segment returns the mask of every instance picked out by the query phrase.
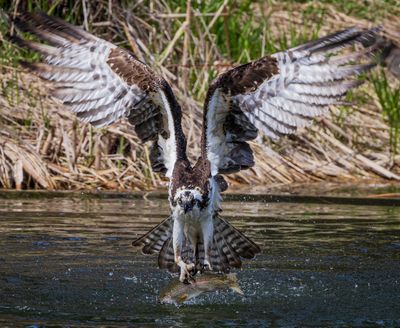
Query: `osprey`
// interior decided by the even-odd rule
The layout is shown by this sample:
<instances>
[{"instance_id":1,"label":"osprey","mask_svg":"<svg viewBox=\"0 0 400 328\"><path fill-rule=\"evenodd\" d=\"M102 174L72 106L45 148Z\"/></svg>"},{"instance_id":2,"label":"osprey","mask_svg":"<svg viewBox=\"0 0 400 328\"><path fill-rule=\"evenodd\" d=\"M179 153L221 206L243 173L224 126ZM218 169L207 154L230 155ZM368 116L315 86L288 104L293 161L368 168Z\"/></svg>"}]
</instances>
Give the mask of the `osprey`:
<instances>
[{"instance_id":1,"label":"osprey","mask_svg":"<svg viewBox=\"0 0 400 328\"><path fill-rule=\"evenodd\" d=\"M242 258L252 258L261 251L258 246L220 217L220 194L228 187L222 175L238 172L255 165L252 151L248 141L256 139L258 132L273 139L296 132L297 128L309 125L314 117L322 115L328 111L330 105L341 104L347 91L362 83L356 76L374 66L371 62L360 61L368 56L375 46L367 48L348 47L374 38L378 29L364 30L353 27L291 49L273 54L229 70L221 74L211 83L204 104L200 153L196 163L190 163L186 152L187 144L181 125L182 115L181 108L166 80L128 51L61 20L41 13L27 13L15 18L14 23L20 31L34 34L47 44L24 40L15 35L12 41L41 53L45 63L24 63L41 77L54 83L53 95L59 99L83 121L98 127L109 125L122 118L132 124L138 136L143 142L152 141L151 158L153 170L164 173L169 180L169 202L172 215L145 235L133 242L134 246L141 247L144 254L158 253L158 267L180 272L180 281L187 282L200 269L228 272L232 267L241 268ZM349 51L338 54L345 46Z\"/></svg>"}]
</instances>

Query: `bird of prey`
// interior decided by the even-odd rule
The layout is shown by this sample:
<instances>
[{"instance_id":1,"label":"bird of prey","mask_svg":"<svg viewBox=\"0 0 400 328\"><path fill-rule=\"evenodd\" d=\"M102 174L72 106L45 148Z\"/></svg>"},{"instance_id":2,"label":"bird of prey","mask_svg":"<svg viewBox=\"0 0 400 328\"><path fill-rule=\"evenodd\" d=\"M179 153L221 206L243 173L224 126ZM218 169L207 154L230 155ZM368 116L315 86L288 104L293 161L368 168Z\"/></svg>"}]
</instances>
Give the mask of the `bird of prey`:
<instances>
[{"instance_id":1,"label":"bird of prey","mask_svg":"<svg viewBox=\"0 0 400 328\"><path fill-rule=\"evenodd\" d=\"M31 33L46 43L24 40L16 35L12 39L21 46L30 48L42 55L43 63L24 63L41 77L54 83L53 94L83 122L88 122L97 127L105 126L124 118L133 126L139 138L144 142L152 141L151 160L154 171L163 173L169 180L169 202L171 210L171 216L133 243L146 254L159 253L158 260L159 267L180 273L180 280L187 283L198 270L209 270L227 272L232 268L242 267L242 258L252 258L261 251L259 247L220 216L221 193L228 188L223 176L253 167L255 163L249 142L259 134L275 139L283 135L295 133L298 128L308 126L314 117L322 115L329 110L329 106L342 103L347 91L360 85L359 74L373 67L369 56L374 46L367 48L357 47L361 42L375 37L377 29L365 30L354 27L332 34L285 51L279 52L236 67L221 74L211 83L204 102L202 134L198 140L201 151L195 164L189 161L187 154L187 142L181 125L182 115L181 108L170 86L165 79L128 51L61 20L41 13L25 13L15 18L14 23L18 30Z\"/></svg>"}]
</instances>

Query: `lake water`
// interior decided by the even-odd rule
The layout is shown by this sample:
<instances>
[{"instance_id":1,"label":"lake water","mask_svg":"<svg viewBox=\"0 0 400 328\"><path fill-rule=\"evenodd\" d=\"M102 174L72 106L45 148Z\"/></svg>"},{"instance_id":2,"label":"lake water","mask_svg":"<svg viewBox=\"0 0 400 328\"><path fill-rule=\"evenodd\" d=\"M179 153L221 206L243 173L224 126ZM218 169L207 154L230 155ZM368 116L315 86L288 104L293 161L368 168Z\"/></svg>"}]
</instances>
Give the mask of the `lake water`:
<instances>
[{"instance_id":1,"label":"lake water","mask_svg":"<svg viewBox=\"0 0 400 328\"><path fill-rule=\"evenodd\" d=\"M60 198L30 199L12 198L0 198L0 326L75 326L192 327L357 327L400 327L400 207L353 205L250 201L246 202L232 201L225 202L223 216L261 246L263 252L254 260L245 262L244 269L236 272L245 297L231 292L218 292L202 295L179 308L158 303L159 292L172 278L171 274L157 269L155 257L146 257L136 252L130 242L168 216L168 209L166 199L139 199L111 198L100 199Z\"/></svg>"}]
</instances>

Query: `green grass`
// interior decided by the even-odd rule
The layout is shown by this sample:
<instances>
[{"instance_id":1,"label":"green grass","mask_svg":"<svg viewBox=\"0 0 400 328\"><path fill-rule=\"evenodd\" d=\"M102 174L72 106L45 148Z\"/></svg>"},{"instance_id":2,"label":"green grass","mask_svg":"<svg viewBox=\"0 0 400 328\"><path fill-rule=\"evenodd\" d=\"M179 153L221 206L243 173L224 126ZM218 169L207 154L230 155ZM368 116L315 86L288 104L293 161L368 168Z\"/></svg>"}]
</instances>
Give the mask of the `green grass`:
<instances>
[{"instance_id":1,"label":"green grass","mask_svg":"<svg viewBox=\"0 0 400 328\"><path fill-rule=\"evenodd\" d=\"M392 87L389 83L388 79L384 71L381 70L380 74L376 74L372 75L372 81L374 88L376 94L379 100L379 104L388 123L390 128L389 132L390 134L390 149L393 156L395 156L398 152L399 141L400 133L400 83L397 83L397 86Z\"/></svg>"}]
</instances>

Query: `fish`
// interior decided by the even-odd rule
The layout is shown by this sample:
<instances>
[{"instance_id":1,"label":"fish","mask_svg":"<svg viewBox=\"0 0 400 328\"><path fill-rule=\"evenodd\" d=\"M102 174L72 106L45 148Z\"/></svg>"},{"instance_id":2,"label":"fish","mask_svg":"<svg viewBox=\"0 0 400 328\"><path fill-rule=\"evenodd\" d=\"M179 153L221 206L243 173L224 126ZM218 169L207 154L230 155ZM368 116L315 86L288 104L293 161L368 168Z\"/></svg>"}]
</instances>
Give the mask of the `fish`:
<instances>
[{"instance_id":1,"label":"fish","mask_svg":"<svg viewBox=\"0 0 400 328\"><path fill-rule=\"evenodd\" d=\"M159 299L162 304L171 304L180 305L206 292L211 292L217 290L231 290L243 296L244 294L238 283L237 277L235 273L224 274L208 273L203 273L190 283L188 284L184 284L178 280L174 280L170 283L161 291Z\"/></svg>"}]
</instances>

